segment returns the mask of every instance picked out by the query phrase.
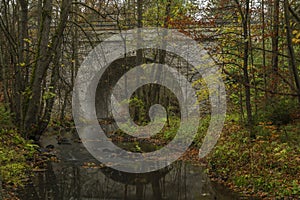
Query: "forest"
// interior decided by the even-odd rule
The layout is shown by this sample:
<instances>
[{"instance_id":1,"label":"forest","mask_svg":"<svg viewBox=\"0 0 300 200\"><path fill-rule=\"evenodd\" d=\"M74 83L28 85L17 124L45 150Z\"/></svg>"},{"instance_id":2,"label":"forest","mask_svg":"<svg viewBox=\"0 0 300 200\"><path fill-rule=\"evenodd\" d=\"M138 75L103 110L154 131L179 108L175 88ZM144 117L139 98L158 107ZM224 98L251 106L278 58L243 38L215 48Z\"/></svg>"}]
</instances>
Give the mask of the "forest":
<instances>
[{"instance_id":1,"label":"forest","mask_svg":"<svg viewBox=\"0 0 300 200\"><path fill-rule=\"evenodd\" d=\"M0 199L114 199L300 199L300 2L295 0L92 0L0 0L0 187ZM199 149L206 140L205 136L210 129L210 123L221 114L212 115L214 108L209 80L188 62L195 58L189 46L179 46L175 48L188 50L187 58L167 50L168 39L163 39L162 48L140 48L135 51L126 52L108 65L98 82L93 101L99 126L112 143L124 150L145 155L150 152L162 149L175 139L185 112L176 93L166 86L154 82L138 87L124 104L128 104L130 121L138 126L149 127L153 120L151 110L158 104L163 107L166 115L162 129L147 139L136 137L119 128L114 112L123 118L123 112L110 105L114 101L111 97L115 86L125 73L130 73L135 67L140 65L145 68L152 63L165 64L171 67L190 83L196 95L200 115L196 135L185 153L173 164L165 168L143 174L122 172L117 181L115 168L92 158L84 148L85 142L76 121L74 109L79 107L74 100L76 85L91 52L113 36L137 29L137 46L144 47L140 29L174 31L198 44L201 55L199 62L205 64L207 59L217 72L226 92L223 99L226 104L226 115L216 144L205 157L199 157ZM169 78L158 68L154 68L148 76L143 74L135 80L125 81L129 86L131 82L138 85L139 81L150 77ZM207 182L203 184L192 179L195 170ZM175 197L171 192L181 177L184 169L184 180L178 182L178 192ZM106 154L119 155L105 148ZM97 184L103 189L93 188ZM112 188L108 193L109 183ZM189 131L191 127L183 130Z\"/></svg>"}]
</instances>

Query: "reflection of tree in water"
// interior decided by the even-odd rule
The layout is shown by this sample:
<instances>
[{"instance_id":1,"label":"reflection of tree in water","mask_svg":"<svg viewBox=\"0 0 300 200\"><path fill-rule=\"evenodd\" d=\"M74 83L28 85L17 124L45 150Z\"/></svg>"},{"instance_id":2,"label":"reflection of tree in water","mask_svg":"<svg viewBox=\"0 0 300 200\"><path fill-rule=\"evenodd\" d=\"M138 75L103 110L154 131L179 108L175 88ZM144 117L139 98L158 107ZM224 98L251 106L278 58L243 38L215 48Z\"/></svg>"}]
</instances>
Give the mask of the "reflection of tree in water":
<instances>
[{"instance_id":1,"label":"reflection of tree in water","mask_svg":"<svg viewBox=\"0 0 300 200\"><path fill-rule=\"evenodd\" d=\"M161 187L162 185L160 180L169 172L171 168L169 167L155 172L151 172L146 174L134 174L121 172L110 168L106 167L100 169L87 169L76 166L65 167L61 172L61 176L59 176L59 190L61 194L59 199L82 199L86 198L109 199L157 199L162 199L162 192ZM149 187L152 187L152 191L149 192Z\"/></svg>"},{"instance_id":2,"label":"reflection of tree in water","mask_svg":"<svg viewBox=\"0 0 300 200\"><path fill-rule=\"evenodd\" d=\"M160 170L143 174L135 174L123 172L118 171L111 168L104 168L100 170L106 175L106 176L115 181L123 184L124 186L124 194L123 198L126 199L128 198L128 186L133 185L131 186L135 186L136 191L135 194L137 199L145 199L147 185L151 185L152 189L153 198L158 199L162 199L161 181L160 180L165 177L168 172L173 168L171 167L167 167Z\"/></svg>"},{"instance_id":3,"label":"reflection of tree in water","mask_svg":"<svg viewBox=\"0 0 300 200\"><path fill-rule=\"evenodd\" d=\"M51 199L49 200L56 199L63 199L59 186L57 176L54 172L51 164L47 164L47 171L44 173L38 173L32 178L33 182L33 184L31 183L25 186L24 190L18 195L20 196L22 200L42 200Z\"/></svg>"},{"instance_id":4,"label":"reflection of tree in water","mask_svg":"<svg viewBox=\"0 0 300 200\"><path fill-rule=\"evenodd\" d=\"M144 174L133 174L121 172L107 167L101 168L82 168L80 164L72 163L61 168L61 164L59 163L53 165L49 165L49 170L45 173L40 173L36 178L36 190L39 197L34 199L68 200L115 199L128 199L126 200L137 199L142 200L153 199L157 200L162 199L225 199L236 199L226 191L219 190L215 186L203 172L202 168L190 165L183 162L177 162L170 166L161 170ZM25 198L25 200L30 200L34 198Z\"/></svg>"}]
</instances>

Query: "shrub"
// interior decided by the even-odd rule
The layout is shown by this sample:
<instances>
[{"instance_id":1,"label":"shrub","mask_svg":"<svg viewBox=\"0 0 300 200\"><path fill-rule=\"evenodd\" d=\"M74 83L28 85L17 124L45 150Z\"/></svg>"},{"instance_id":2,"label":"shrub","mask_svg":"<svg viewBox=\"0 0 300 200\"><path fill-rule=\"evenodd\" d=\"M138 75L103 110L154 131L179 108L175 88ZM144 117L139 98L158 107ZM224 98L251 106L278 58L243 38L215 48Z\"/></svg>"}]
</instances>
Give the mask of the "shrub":
<instances>
[{"instance_id":1,"label":"shrub","mask_svg":"<svg viewBox=\"0 0 300 200\"><path fill-rule=\"evenodd\" d=\"M6 109L4 105L0 105L0 127L10 127L12 126L11 119L11 113Z\"/></svg>"},{"instance_id":2,"label":"shrub","mask_svg":"<svg viewBox=\"0 0 300 200\"><path fill-rule=\"evenodd\" d=\"M295 101L291 99L280 99L275 102L270 104L267 108L266 116L266 120L272 122L273 124L278 126L287 124L291 122L292 120L291 114L296 105Z\"/></svg>"}]
</instances>

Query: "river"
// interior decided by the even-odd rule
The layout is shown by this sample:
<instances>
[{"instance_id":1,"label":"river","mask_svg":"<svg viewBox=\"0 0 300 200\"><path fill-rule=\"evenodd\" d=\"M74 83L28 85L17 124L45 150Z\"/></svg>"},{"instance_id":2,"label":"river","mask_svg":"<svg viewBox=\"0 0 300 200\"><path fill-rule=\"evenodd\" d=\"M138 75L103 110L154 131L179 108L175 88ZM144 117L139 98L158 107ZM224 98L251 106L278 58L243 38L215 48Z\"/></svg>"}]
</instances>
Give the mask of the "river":
<instances>
[{"instance_id":1,"label":"river","mask_svg":"<svg viewBox=\"0 0 300 200\"><path fill-rule=\"evenodd\" d=\"M203 167L186 162L180 161L176 162L165 168L158 171L141 174L133 174L121 172L105 166L100 163L92 157L82 144L71 141L71 144L64 144L58 145L54 136L44 136L42 140L43 147L49 144L55 145L52 153L59 157L60 162L49 162L46 171L36 172L32 179L32 184L28 184L24 190L20 195L20 199L25 200L107 200L121 199L134 200L157 200L161 199L178 200L191 200L195 199L212 200L218 199L223 200L228 200L241 199L241 197L219 184L211 181L205 173Z\"/></svg>"}]
</instances>

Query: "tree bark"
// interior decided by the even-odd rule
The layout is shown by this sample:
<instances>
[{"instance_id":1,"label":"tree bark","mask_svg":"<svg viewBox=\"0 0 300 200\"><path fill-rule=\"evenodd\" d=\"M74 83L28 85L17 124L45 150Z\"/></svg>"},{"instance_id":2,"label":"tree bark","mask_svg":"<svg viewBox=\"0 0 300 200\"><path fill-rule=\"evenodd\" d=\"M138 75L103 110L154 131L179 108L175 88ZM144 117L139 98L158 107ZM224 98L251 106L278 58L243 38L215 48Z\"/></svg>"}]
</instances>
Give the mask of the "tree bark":
<instances>
[{"instance_id":1,"label":"tree bark","mask_svg":"<svg viewBox=\"0 0 300 200\"><path fill-rule=\"evenodd\" d=\"M54 54L55 54L53 60L53 68L52 72L50 85L49 90L50 93L55 93L57 87L57 83L59 78L59 64L61 57L61 47L63 39L63 33L65 29L68 20L69 12L70 14L72 0L62 0L62 5L60 23L57 30L54 40L55 46L56 48ZM41 121L39 123L39 129L37 135L38 139L41 134L46 128L47 127L50 120L51 114L55 99L55 97L53 97L46 100L46 109Z\"/></svg>"},{"instance_id":2,"label":"tree bark","mask_svg":"<svg viewBox=\"0 0 300 200\"><path fill-rule=\"evenodd\" d=\"M262 0L261 7L262 5L262 12L261 10L262 20L262 51L263 57L262 62L264 75L263 73L264 86L264 89L267 90L267 80L266 76L267 78L266 61L266 54L265 47L266 49L265 38L265 0ZM267 97L267 93L265 93L265 97Z\"/></svg>"},{"instance_id":3,"label":"tree bark","mask_svg":"<svg viewBox=\"0 0 300 200\"><path fill-rule=\"evenodd\" d=\"M50 58L49 51L50 40L49 40L51 20L52 4L52 0L45 0L44 5L42 9L42 20L40 30L38 45L37 56L36 55L37 60L34 67L32 76L31 81L32 82L31 87L31 95L28 101L28 106L24 122L23 129L26 133L26 137L33 137L34 132L39 127L37 127L40 110L41 98L41 92L42 88L41 87L47 68L48 70Z\"/></svg>"},{"instance_id":4,"label":"tree bark","mask_svg":"<svg viewBox=\"0 0 300 200\"><path fill-rule=\"evenodd\" d=\"M25 51L26 53L26 46L24 39L26 39L28 36L28 1L24 0L19 0L20 8L21 8L20 12L19 33L18 40L19 38L18 51L18 62L16 68L16 78L15 82L16 88L16 96L15 101L16 106L15 117L15 123L20 127L22 126L23 112L23 101L22 92L23 92L25 88L24 87L25 82L24 81L24 76L22 71L22 67L20 65L26 64Z\"/></svg>"},{"instance_id":5,"label":"tree bark","mask_svg":"<svg viewBox=\"0 0 300 200\"><path fill-rule=\"evenodd\" d=\"M71 7L71 0L63 0L61 7L60 21L51 42L49 38L51 21L52 0L46 0L43 8L42 15L43 13L42 19L40 35L40 40L39 44L38 57L33 76L32 93L31 99L29 99L24 126L24 128L31 138L38 140L41 134L47 126L49 122L54 101L54 98L47 99L46 104L46 108L44 113L42 117L39 115L42 98L41 95L41 84L46 76L46 72L52 62L53 64L53 68L49 90L49 92L54 93L56 89L56 85L58 78L58 70L60 58L61 47L63 39L63 33L65 29L68 19L69 14Z\"/></svg>"},{"instance_id":6,"label":"tree bark","mask_svg":"<svg viewBox=\"0 0 300 200\"><path fill-rule=\"evenodd\" d=\"M288 0L284 0L284 12L286 28L286 34L287 44L289 56L290 68L294 77L296 87L297 91L299 106L300 104L300 81L298 69L296 64L296 60L295 53L292 42L292 30L290 24L289 5Z\"/></svg>"},{"instance_id":7,"label":"tree bark","mask_svg":"<svg viewBox=\"0 0 300 200\"><path fill-rule=\"evenodd\" d=\"M243 38L244 47L243 54L243 76L245 91L246 104L247 120L247 124L249 128L250 132L250 137L255 139L255 135L253 131L253 118L252 114L251 97L251 91L249 74L248 69L249 49L249 33L250 15L250 0L246 0L245 3L245 10L243 13L241 6L237 0L236 0L236 4L239 6L240 14L242 17Z\"/></svg>"},{"instance_id":8,"label":"tree bark","mask_svg":"<svg viewBox=\"0 0 300 200\"><path fill-rule=\"evenodd\" d=\"M278 80L278 71L279 51L278 47L279 43L279 2L281 1L277 0L274 0L274 3L273 8L274 6L273 13L273 24L272 47L272 69L270 85L271 83L271 90L273 90L275 92L277 90Z\"/></svg>"}]
</instances>

